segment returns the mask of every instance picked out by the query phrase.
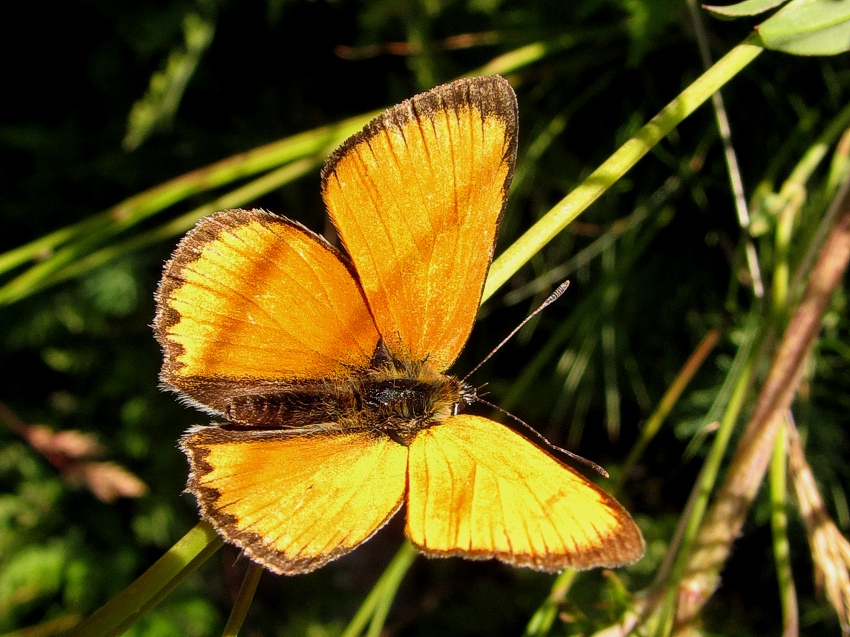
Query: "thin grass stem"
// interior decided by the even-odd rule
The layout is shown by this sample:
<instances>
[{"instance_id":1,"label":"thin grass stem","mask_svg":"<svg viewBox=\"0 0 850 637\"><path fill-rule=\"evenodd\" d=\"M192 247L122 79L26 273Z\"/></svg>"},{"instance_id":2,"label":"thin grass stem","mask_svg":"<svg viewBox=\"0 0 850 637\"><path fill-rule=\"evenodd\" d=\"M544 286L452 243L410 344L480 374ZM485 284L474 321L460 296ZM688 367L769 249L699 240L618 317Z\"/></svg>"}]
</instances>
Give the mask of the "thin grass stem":
<instances>
[{"instance_id":1,"label":"thin grass stem","mask_svg":"<svg viewBox=\"0 0 850 637\"><path fill-rule=\"evenodd\" d=\"M222 633L222 637L237 637L249 610L264 568L260 565L254 562L249 562L248 568L245 575L227 623Z\"/></svg>"},{"instance_id":2,"label":"thin grass stem","mask_svg":"<svg viewBox=\"0 0 850 637\"><path fill-rule=\"evenodd\" d=\"M385 620L387 611L402 579L412 564L417 554L416 550L409 541L405 541L363 602L343 632L340 637L357 637L362 634L368 623L370 634L377 626L379 631ZM378 621L374 618L382 616Z\"/></svg>"},{"instance_id":3,"label":"thin grass stem","mask_svg":"<svg viewBox=\"0 0 850 637\"><path fill-rule=\"evenodd\" d=\"M778 433L771 460L769 478L771 509L772 542L783 622L783 637L796 637L799 632L799 614L790 558L791 552L788 534L788 517L787 513L788 479L787 428L782 427Z\"/></svg>"}]
</instances>

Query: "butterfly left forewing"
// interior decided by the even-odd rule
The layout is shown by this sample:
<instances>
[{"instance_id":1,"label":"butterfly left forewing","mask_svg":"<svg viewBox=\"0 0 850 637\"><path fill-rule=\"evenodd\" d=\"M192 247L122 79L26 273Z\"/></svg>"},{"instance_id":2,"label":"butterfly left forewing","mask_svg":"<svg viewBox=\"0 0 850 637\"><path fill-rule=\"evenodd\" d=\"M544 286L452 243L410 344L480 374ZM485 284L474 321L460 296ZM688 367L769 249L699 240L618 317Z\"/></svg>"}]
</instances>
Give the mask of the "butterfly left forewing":
<instances>
[{"instance_id":1,"label":"butterfly left forewing","mask_svg":"<svg viewBox=\"0 0 850 637\"><path fill-rule=\"evenodd\" d=\"M619 503L572 469L562 464L509 428L482 417L461 415L420 432L410 446L407 506L407 533L412 542L428 554L439 556L456 555L476 559L496 558L507 563L549 571L623 565L636 561L645 551L640 530Z\"/></svg>"},{"instance_id":2,"label":"butterfly left forewing","mask_svg":"<svg viewBox=\"0 0 850 637\"><path fill-rule=\"evenodd\" d=\"M280 430L270 431L231 430L219 427L196 428L181 438L180 446L190 460L191 472L188 489L197 498L203 518L208 520L227 541L241 547L250 558L277 573L296 574L309 572L350 551L367 539L387 522L401 506L404 493L407 449L386 437L363 431L341 432L328 425L324 431L305 435L288 435Z\"/></svg>"},{"instance_id":3,"label":"butterfly left forewing","mask_svg":"<svg viewBox=\"0 0 850 637\"><path fill-rule=\"evenodd\" d=\"M202 219L181 241L167 265L156 296L157 308L153 329L165 355L160 377L164 384L211 412L224 413L234 392L313 379L347 376L352 368L367 367L379 337L361 289L346 258L323 239L296 222L261 210L226 210Z\"/></svg>"}]
</instances>

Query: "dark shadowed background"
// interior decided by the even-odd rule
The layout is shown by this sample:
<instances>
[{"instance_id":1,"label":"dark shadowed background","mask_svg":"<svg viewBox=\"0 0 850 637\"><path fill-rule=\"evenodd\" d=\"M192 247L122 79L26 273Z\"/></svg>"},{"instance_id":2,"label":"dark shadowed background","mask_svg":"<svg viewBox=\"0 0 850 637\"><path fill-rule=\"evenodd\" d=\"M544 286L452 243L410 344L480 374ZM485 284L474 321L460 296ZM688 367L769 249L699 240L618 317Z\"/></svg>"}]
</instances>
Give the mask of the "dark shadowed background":
<instances>
[{"instance_id":1,"label":"dark shadowed background","mask_svg":"<svg viewBox=\"0 0 850 637\"><path fill-rule=\"evenodd\" d=\"M184 429L208 419L157 388L160 351L152 336L153 294L163 266L185 228L168 223L251 181L253 175L193 193L117 230L118 203L187 173L254 148L387 106L510 54L531 57L505 74L519 95L520 143L517 171L496 254L500 253L703 71L687 6L659 0L377 2L276 0L265 2L78 2L17 4L18 15L2 26L3 87L0 91L0 259L0 361L0 633L63 618L87 615L124 588L199 520L193 499L182 494L188 467L175 442ZM556 442L602 464L615 476L647 419L705 333L719 327L721 338L618 493L647 536L647 558L616 575L627 591L638 592L652 582L711 440L712 412L755 301L742 256L746 235L739 225L713 112L705 104L543 250L488 301L454 372L464 375L554 287L547 274L573 281L566 296L540 316L471 380L488 384L489 396ZM723 88L744 190L754 210L769 210L769 199L848 102L850 79L847 56L808 59L767 51ZM550 591L552 576L494 564L419 558L406 576L386 624L387 634L519 634ZM243 635L336 635L346 625L403 540L401 515L358 551L315 573L291 578L264 575ZM845 290L839 291L794 411L830 511L842 529L850 523L846 500L850 353ZM767 501L758 501L703 619L711 634L758 635L782 632ZM246 564L227 548L215 556L127 634L152 635L219 635ZM584 575L564 604L551 634L574 634L601 626L626 603L602 572ZM326 227L318 177L322 149L301 176L241 203L282 213L322 232ZM789 534L804 633L841 634L830 607L815 592L805 534L792 509ZM61 269L27 277L30 266L50 262L55 243L15 263L16 248L88 220ZM801 256L824 208L817 198L828 176L829 156L810 179L791 250L792 262ZM721 22L702 15L712 56L717 59L746 36L754 22ZM775 257L773 218L766 212L756 246L768 288ZM98 465L84 465L95 439L104 447ZM100 486L138 497L110 497Z\"/></svg>"}]
</instances>

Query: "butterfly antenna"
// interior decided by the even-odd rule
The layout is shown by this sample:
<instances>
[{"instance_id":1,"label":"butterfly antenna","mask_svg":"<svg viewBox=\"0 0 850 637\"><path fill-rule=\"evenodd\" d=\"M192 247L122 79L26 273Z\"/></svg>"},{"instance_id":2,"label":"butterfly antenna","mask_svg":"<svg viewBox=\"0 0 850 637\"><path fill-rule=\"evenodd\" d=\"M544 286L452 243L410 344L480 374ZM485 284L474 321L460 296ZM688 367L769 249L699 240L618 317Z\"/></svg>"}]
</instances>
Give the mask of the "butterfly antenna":
<instances>
[{"instance_id":1,"label":"butterfly antenna","mask_svg":"<svg viewBox=\"0 0 850 637\"><path fill-rule=\"evenodd\" d=\"M480 398L477 396L475 402L481 403L502 413L524 427L526 431L530 432L543 446L550 450L567 456L589 467L603 477L608 478L609 474L603 467L594 462L556 445L547 440L546 438L527 423L508 411L494 404Z\"/></svg>"},{"instance_id":2,"label":"butterfly antenna","mask_svg":"<svg viewBox=\"0 0 850 637\"><path fill-rule=\"evenodd\" d=\"M465 381L482 366L514 336L525 325L539 313L554 302L566 291L569 286L569 280L562 283L540 305L515 328L477 365L461 380Z\"/></svg>"}]
</instances>

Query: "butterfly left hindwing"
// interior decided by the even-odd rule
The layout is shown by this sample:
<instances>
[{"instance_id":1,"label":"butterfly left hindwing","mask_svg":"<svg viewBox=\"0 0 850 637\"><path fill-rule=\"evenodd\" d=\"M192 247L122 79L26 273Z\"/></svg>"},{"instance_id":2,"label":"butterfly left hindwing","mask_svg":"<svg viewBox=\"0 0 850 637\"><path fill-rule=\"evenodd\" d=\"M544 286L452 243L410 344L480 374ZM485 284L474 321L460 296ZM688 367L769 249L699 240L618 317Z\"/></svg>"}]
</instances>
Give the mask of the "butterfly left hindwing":
<instances>
[{"instance_id":1,"label":"butterfly left hindwing","mask_svg":"<svg viewBox=\"0 0 850 637\"><path fill-rule=\"evenodd\" d=\"M202 515L229 541L241 547L251 558L278 573L293 574L309 572L348 552L370 537L396 513L403 501L408 450L386 437L377 437L366 432L284 436L279 431L251 432L218 428L198 428L181 438L181 446L193 468L188 487L197 497Z\"/></svg>"}]
</instances>

